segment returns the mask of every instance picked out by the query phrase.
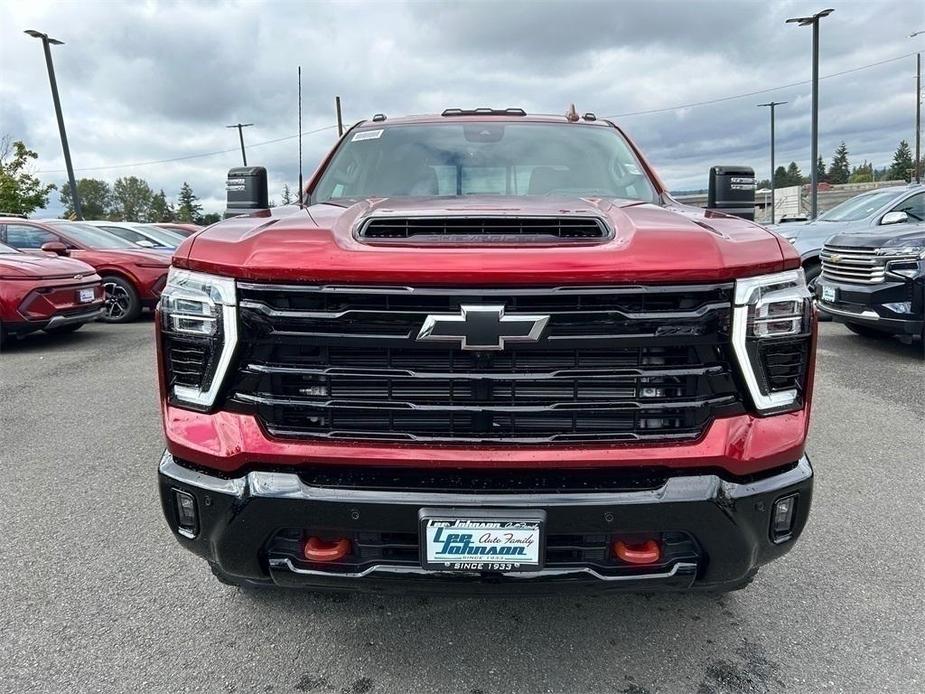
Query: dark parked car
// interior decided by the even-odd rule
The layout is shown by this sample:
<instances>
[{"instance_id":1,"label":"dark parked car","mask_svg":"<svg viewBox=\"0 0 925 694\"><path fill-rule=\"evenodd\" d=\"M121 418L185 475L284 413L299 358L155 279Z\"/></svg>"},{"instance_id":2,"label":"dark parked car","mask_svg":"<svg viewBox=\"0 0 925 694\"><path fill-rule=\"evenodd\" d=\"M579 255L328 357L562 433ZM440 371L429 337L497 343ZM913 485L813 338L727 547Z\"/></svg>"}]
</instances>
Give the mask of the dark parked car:
<instances>
[{"instance_id":1,"label":"dark parked car","mask_svg":"<svg viewBox=\"0 0 925 694\"><path fill-rule=\"evenodd\" d=\"M95 320L103 313L104 298L100 277L92 267L75 259L30 255L0 243L0 347L10 338L41 330L50 333L73 332L87 322Z\"/></svg>"},{"instance_id":2,"label":"dark parked car","mask_svg":"<svg viewBox=\"0 0 925 694\"><path fill-rule=\"evenodd\" d=\"M908 340L922 338L925 353L925 225L903 225L865 233L838 234L829 239L822 250L822 273L815 289L820 309L858 334L871 337L897 335Z\"/></svg>"},{"instance_id":3,"label":"dark parked car","mask_svg":"<svg viewBox=\"0 0 925 694\"><path fill-rule=\"evenodd\" d=\"M43 255L51 253L80 260L93 267L102 278L106 304L102 320L117 323L135 320L144 308L154 308L166 281L169 258L165 253L140 248L111 234L88 225L62 220L29 220L14 218L0 218L0 242L29 253Z\"/></svg>"},{"instance_id":4,"label":"dark parked car","mask_svg":"<svg viewBox=\"0 0 925 694\"><path fill-rule=\"evenodd\" d=\"M800 255L811 292L822 268L820 255L824 242L835 234L876 234L878 229L898 224L920 224L925 222L925 185L909 185L877 189L857 195L823 213L814 221L776 225L770 227L792 243Z\"/></svg>"}]
</instances>

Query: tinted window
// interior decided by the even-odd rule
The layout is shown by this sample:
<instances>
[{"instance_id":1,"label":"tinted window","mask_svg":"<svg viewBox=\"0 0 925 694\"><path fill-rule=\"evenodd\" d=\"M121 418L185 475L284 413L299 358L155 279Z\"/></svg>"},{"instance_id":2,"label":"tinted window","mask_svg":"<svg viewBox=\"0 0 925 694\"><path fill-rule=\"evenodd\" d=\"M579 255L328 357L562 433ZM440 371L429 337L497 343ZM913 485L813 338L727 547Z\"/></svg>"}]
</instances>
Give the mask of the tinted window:
<instances>
[{"instance_id":1,"label":"tinted window","mask_svg":"<svg viewBox=\"0 0 925 694\"><path fill-rule=\"evenodd\" d=\"M16 249L7 245L0 243L0 254L15 254L20 252Z\"/></svg>"},{"instance_id":2,"label":"tinted window","mask_svg":"<svg viewBox=\"0 0 925 694\"><path fill-rule=\"evenodd\" d=\"M29 225L13 224L6 224L6 243L11 246L18 249L40 249L44 243L61 241L56 235L41 228Z\"/></svg>"},{"instance_id":3,"label":"tinted window","mask_svg":"<svg viewBox=\"0 0 925 694\"><path fill-rule=\"evenodd\" d=\"M912 221L925 221L925 193L919 193L908 198L895 207L892 211L901 211L906 213Z\"/></svg>"},{"instance_id":4,"label":"tinted window","mask_svg":"<svg viewBox=\"0 0 925 694\"><path fill-rule=\"evenodd\" d=\"M133 229L115 226L102 226L98 228L117 236L136 245L140 245L150 247L160 245L156 242L148 238L143 234Z\"/></svg>"},{"instance_id":5,"label":"tinted window","mask_svg":"<svg viewBox=\"0 0 925 694\"><path fill-rule=\"evenodd\" d=\"M448 124L401 125L382 128L366 128L354 132L340 147L315 188L313 197L316 202L374 197L498 195L511 196L599 196L655 201L657 197L655 190L626 141L614 128L574 124L516 123L504 122L458 123Z\"/></svg>"},{"instance_id":6,"label":"tinted window","mask_svg":"<svg viewBox=\"0 0 925 694\"><path fill-rule=\"evenodd\" d=\"M72 222L55 222L48 223L77 242L89 248L98 249L131 249L138 250L139 246L120 238L106 231L88 225Z\"/></svg>"}]
</instances>

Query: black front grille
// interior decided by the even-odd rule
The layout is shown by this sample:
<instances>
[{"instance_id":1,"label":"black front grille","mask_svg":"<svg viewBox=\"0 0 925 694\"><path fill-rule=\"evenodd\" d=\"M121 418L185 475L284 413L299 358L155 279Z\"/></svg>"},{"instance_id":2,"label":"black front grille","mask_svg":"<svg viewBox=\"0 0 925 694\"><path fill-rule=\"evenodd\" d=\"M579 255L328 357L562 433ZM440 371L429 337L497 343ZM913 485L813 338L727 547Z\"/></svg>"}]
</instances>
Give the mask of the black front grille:
<instances>
[{"instance_id":1,"label":"black front grille","mask_svg":"<svg viewBox=\"0 0 925 694\"><path fill-rule=\"evenodd\" d=\"M203 387L209 364L209 350L208 343L202 340L185 339L171 335L164 335L164 349L168 372L171 378L171 385L178 385L196 388Z\"/></svg>"},{"instance_id":2,"label":"black front grille","mask_svg":"<svg viewBox=\"0 0 925 694\"><path fill-rule=\"evenodd\" d=\"M741 409L729 355L730 285L676 287L570 288L488 290L449 290L369 287L292 286L240 284L239 293L240 324L239 366L232 388L232 406L256 413L270 434L279 437L399 441L461 441L491 443L562 443L578 441L682 440L697 438L714 415ZM434 342L417 339L428 315L460 315L461 306L504 306L504 317L549 316L537 341L507 342L502 350L462 350L460 341Z\"/></svg>"},{"instance_id":3,"label":"black front grille","mask_svg":"<svg viewBox=\"0 0 925 694\"><path fill-rule=\"evenodd\" d=\"M359 238L371 241L401 241L412 240L416 242L433 243L449 242L458 243L551 242L599 241L609 239L612 235L609 228L602 219L591 217L505 217L476 216L454 217L396 217L385 216L371 218L360 226L358 233Z\"/></svg>"},{"instance_id":4,"label":"black front grille","mask_svg":"<svg viewBox=\"0 0 925 694\"><path fill-rule=\"evenodd\" d=\"M807 369L808 348L809 340L805 335L797 339L774 339L763 341L758 346L761 370L765 383L765 392L772 392L796 389L802 392L804 386Z\"/></svg>"}]
</instances>

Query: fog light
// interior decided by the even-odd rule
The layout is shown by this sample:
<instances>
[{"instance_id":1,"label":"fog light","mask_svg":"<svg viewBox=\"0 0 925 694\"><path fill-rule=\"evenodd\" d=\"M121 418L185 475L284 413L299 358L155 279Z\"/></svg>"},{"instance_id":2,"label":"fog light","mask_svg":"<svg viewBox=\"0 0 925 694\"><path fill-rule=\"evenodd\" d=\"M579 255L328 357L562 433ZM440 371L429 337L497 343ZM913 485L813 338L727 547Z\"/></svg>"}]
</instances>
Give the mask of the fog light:
<instances>
[{"instance_id":1,"label":"fog light","mask_svg":"<svg viewBox=\"0 0 925 694\"><path fill-rule=\"evenodd\" d=\"M173 492L178 526L178 531L183 535L190 538L195 537L198 533L198 522L195 499L192 495L187 492L174 489Z\"/></svg>"},{"instance_id":2,"label":"fog light","mask_svg":"<svg viewBox=\"0 0 925 694\"><path fill-rule=\"evenodd\" d=\"M774 505L771 522L771 535L773 540L777 542L789 539L792 533L797 499L798 495L794 494L777 500Z\"/></svg>"}]
</instances>

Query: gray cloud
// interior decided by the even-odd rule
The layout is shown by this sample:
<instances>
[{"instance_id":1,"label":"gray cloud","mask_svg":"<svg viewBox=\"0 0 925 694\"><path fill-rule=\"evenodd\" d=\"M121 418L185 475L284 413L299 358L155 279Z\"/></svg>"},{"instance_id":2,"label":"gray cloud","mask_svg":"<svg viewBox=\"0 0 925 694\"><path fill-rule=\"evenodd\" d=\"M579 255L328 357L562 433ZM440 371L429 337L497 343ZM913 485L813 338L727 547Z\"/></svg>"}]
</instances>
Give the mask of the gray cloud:
<instances>
[{"instance_id":1,"label":"gray cloud","mask_svg":"<svg viewBox=\"0 0 925 694\"><path fill-rule=\"evenodd\" d=\"M602 115L623 114L702 101L809 79L810 31L784 24L786 18L823 8L803 2L475 2L459 3L145 2L24 3L0 0L0 132L24 139L40 154L39 170L50 172L64 168L39 44L20 32L35 26L67 42L53 50L77 174L110 179L137 174L173 196L185 179L214 211L222 208L224 171L239 162L235 133L223 126L241 120L257 124L245 133L251 144L296 134L295 66L302 64L304 130L332 125L334 95L342 95L348 123L380 111L393 115L437 111L450 106L522 106L532 111L562 113L569 102ZM809 168L809 85L678 111L618 118L674 189L704 187L707 168L718 161L751 164L762 176L768 165L768 113L755 105L772 98L791 102L778 110L778 160ZM846 140L853 160L887 165L899 140L913 138L913 58L822 81L820 151L827 160L838 142ZM921 49L923 41L905 38L912 30L925 28L925 14L919 5L901 0L866 3L834 0L835 14L823 21L821 73L826 75ZM249 162L266 164L271 172L271 194L277 197L284 182L294 186L299 172L295 139L249 148ZM305 137L304 158L307 176L334 141L333 130ZM179 157L227 149L229 153L162 164L91 171L94 167ZM45 179L62 183L64 173L45 173Z\"/></svg>"}]
</instances>

